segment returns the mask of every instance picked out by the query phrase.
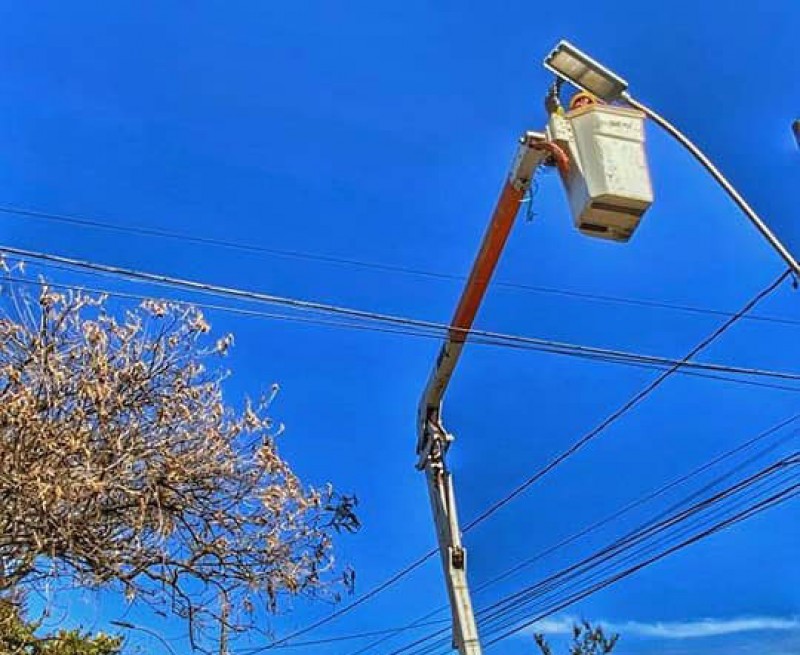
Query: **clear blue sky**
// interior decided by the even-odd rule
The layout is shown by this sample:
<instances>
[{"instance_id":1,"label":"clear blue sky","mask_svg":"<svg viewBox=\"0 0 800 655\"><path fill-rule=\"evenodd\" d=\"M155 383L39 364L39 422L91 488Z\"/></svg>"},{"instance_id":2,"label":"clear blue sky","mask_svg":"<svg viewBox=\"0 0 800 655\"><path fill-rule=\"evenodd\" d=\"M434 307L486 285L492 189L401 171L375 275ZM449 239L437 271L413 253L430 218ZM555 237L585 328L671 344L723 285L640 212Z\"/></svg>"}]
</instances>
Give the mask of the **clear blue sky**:
<instances>
[{"instance_id":1,"label":"clear blue sky","mask_svg":"<svg viewBox=\"0 0 800 655\"><path fill-rule=\"evenodd\" d=\"M0 203L295 250L456 274L466 274L521 131L543 125L542 96L551 80L538 63L558 38L569 38L628 78L635 94L663 112L707 149L758 210L789 234L797 215L800 157L789 127L800 112L797 45L800 5L796 1L710 2L402 2L13 2L1 0L0 13ZM274 414L288 426L282 449L309 483L329 481L360 496L363 531L340 542L340 559L357 567L359 591L371 587L433 546L434 536L423 478L414 469L415 407L438 345L430 341L212 314L214 328L237 334L229 392L232 403L277 381L284 388ZM630 245L591 241L573 231L557 176L541 179L533 222L518 221L497 278L525 284L735 310L782 271L781 264L691 158L651 125L647 135L657 201ZM468 537L471 580L478 583L797 410L796 394L678 376L601 438ZM611 622L627 633L620 653L787 655L800 649L800 533L796 502L682 552L560 614L557 621L581 615ZM462 518L469 519L574 441L653 377L652 372L475 345L462 361L446 403L446 424L458 436L452 455ZM447 322L460 290L460 283L223 250L3 216L0 243L389 313ZM494 288L477 321L482 328L679 357L719 323L720 318ZM445 601L439 565L434 561L373 602L306 638L320 638L401 625ZM746 321L710 349L706 358L738 365L800 370L796 326ZM607 541L611 534L574 545L475 601L480 606L544 576ZM123 611L107 599L79 596L59 599L76 616L100 626ZM301 603L268 625L283 635L331 609ZM787 285L765 302L760 312L800 319L800 296ZM688 638L678 625L710 618L723 635ZM528 637L517 637L489 652L532 653ZM181 627L141 613L136 620L176 637ZM773 630L734 629L747 616L773 619ZM289 651L345 655L356 648L349 643ZM55 280L93 282L51 271ZM652 635L659 621L672 639ZM153 654L162 646L139 640Z\"/></svg>"}]
</instances>

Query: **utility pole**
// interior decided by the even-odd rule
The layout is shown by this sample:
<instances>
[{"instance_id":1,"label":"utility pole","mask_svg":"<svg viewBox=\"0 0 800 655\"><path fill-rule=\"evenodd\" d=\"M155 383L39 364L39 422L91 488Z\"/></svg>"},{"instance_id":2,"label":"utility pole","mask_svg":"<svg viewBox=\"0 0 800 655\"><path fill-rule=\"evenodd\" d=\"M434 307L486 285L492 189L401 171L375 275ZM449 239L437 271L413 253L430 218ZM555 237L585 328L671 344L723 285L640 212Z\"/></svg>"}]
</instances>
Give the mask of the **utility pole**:
<instances>
[{"instance_id":1,"label":"utility pole","mask_svg":"<svg viewBox=\"0 0 800 655\"><path fill-rule=\"evenodd\" d=\"M419 457L417 468L425 473L436 529L439 549L451 608L453 628L453 646L462 655L482 655L467 579L467 556L461 538L452 476L446 464L446 454L454 438L443 427L441 414L442 400L498 261L524 197L528 190L535 170L549 155L544 133L528 132L521 137L519 147L452 320L447 338L441 348L419 406L417 452Z\"/></svg>"}]
</instances>

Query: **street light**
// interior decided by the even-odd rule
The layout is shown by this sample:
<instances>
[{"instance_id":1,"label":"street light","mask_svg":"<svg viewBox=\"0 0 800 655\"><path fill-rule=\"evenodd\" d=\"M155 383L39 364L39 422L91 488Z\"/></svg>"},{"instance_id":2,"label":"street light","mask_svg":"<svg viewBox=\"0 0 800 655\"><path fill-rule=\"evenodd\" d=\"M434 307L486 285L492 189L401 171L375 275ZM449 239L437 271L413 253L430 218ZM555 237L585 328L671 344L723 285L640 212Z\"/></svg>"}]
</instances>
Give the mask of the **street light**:
<instances>
[{"instance_id":1,"label":"street light","mask_svg":"<svg viewBox=\"0 0 800 655\"><path fill-rule=\"evenodd\" d=\"M589 92L606 101L621 100L642 112L650 118L684 146L715 179L742 211L775 251L788 265L795 275L800 276L800 264L749 204L702 151L682 132L654 110L633 98L627 90L627 82L594 60L566 40L562 40L545 59L543 63L546 68L578 88ZM800 129L796 121L794 128L796 138Z\"/></svg>"},{"instance_id":2,"label":"street light","mask_svg":"<svg viewBox=\"0 0 800 655\"><path fill-rule=\"evenodd\" d=\"M618 99L628 86L627 82L575 47L566 40L561 40L547 56L544 61L544 66L558 76L568 80L577 87L594 95L607 102Z\"/></svg>"}]
</instances>

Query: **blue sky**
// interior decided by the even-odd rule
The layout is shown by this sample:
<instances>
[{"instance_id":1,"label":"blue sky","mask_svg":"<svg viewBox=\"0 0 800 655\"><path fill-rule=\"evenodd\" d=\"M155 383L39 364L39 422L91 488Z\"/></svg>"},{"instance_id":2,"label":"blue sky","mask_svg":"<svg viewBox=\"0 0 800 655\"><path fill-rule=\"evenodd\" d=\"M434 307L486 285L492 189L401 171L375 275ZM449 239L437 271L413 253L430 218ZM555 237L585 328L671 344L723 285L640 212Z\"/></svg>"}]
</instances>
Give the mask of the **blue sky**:
<instances>
[{"instance_id":1,"label":"blue sky","mask_svg":"<svg viewBox=\"0 0 800 655\"><path fill-rule=\"evenodd\" d=\"M796 207L800 160L789 126L800 110L796 49L800 4L787 0L747 6L723 1L527 3L427 2L38 2L0 2L0 204L292 250L460 275L467 272L521 131L543 126L542 97L551 79L538 63L558 39L567 37L628 78L633 91L695 137L775 228L800 248ZM215 330L237 334L228 393L232 403L279 381L282 391L274 413L287 427L282 450L308 482L331 482L360 496L363 531L340 542L340 559L357 567L359 590L368 589L433 546L434 536L423 478L414 470L415 408L438 345L430 341L210 313ZM557 176L543 176L534 200L535 220L519 219L498 272L499 280L528 285L735 310L780 273L782 265L687 153L650 125L647 135L656 202L632 242L624 246L588 240L573 230ZM798 410L795 394L677 376L606 434L468 537L471 579L475 585ZM555 616L555 640L566 617L604 619L624 633L620 653L787 655L800 641L800 535L795 502L681 552ZM475 345L465 355L446 401L445 418L458 439L451 454L462 518L468 520L595 425L653 377L653 372ZM2 215L2 243L274 293L436 321L448 321L460 290L458 281L394 274L293 258L264 256ZM482 308L477 327L679 358L721 321L718 317L495 288ZM446 599L438 565L433 561L366 606L306 637L321 638L403 625ZM706 359L745 366L800 370L796 325L743 321L705 354ZM475 601L478 606L539 579L606 542L611 532L568 548ZM73 614L98 627L123 612L114 602L88 595L57 599ZM332 610L299 603L284 615L264 621L283 635ZM759 307L760 313L800 319L798 294L786 284ZM736 625L755 617L766 623L677 638L635 626ZM136 619L179 640L181 626L142 614ZM512 654L532 652L524 634L494 649ZM356 648L338 645L291 651L343 655ZM96 280L50 271L54 280L95 285ZM103 280L105 287L141 291L133 285ZM153 654L163 647L140 640Z\"/></svg>"}]
</instances>

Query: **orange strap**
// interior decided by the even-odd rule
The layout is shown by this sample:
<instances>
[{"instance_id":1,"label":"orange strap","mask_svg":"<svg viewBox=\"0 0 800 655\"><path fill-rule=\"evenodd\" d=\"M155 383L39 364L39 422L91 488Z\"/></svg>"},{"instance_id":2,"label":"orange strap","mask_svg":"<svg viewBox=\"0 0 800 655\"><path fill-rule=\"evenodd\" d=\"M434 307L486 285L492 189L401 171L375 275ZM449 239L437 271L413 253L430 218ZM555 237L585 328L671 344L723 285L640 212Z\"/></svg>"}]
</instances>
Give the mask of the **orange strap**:
<instances>
[{"instance_id":1,"label":"orange strap","mask_svg":"<svg viewBox=\"0 0 800 655\"><path fill-rule=\"evenodd\" d=\"M569 174L570 168L570 162L569 157L565 151L560 146L555 143L547 141L548 142L541 142L536 144L536 148L547 151L551 154L560 173L565 177Z\"/></svg>"}]
</instances>

